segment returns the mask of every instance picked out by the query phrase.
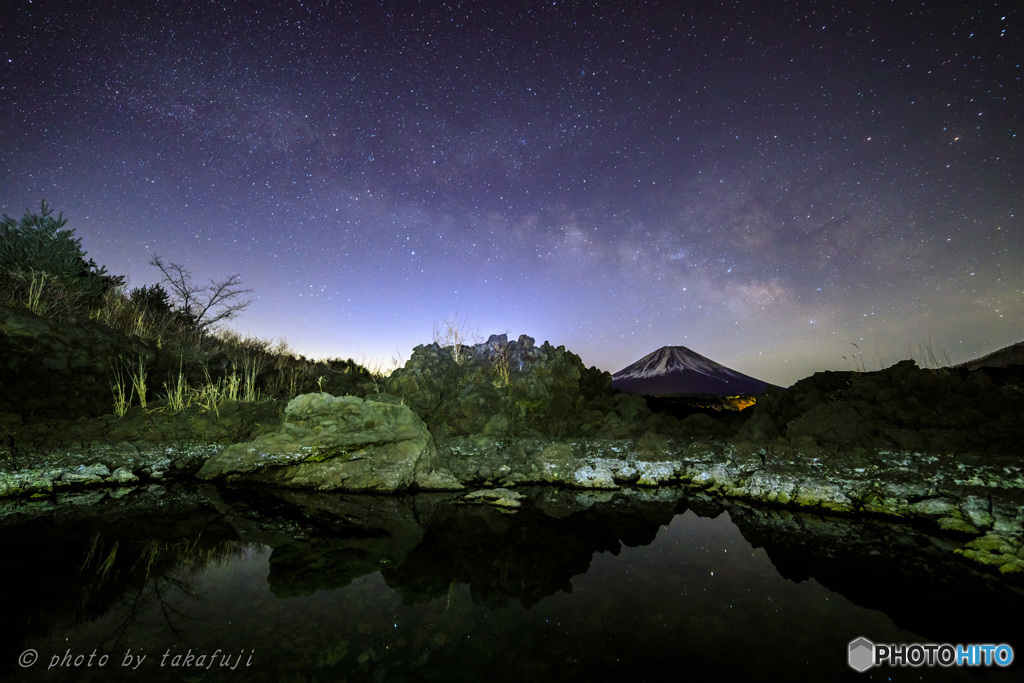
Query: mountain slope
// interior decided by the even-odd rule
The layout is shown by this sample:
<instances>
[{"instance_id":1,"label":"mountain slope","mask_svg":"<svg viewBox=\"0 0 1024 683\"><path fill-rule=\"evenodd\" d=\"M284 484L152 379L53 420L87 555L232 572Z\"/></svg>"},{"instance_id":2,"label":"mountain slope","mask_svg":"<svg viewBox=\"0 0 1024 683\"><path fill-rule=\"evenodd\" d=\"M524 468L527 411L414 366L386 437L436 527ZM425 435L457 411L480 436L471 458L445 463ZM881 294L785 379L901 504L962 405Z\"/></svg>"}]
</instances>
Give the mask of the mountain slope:
<instances>
[{"instance_id":1,"label":"mountain slope","mask_svg":"<svg viewBox=\"0 0 1024 683\"><path fill-rule=\"evenodd\" d=\"M998 350L976 359L959 364L954 367L961 367L972 371L984 367L1005 367L1011 365L1019 365L1024 364L1024 341L1022 341Z\"/></svg>"},{"instance_id":2,"label":"mountain slope","mask_svg":"<svg viewBox=\"0 0 1024 683\"><path fill-rule=\"evenodd\" d=\"M653 396L664 396L705 394L727 396L764 394L769 385L765 382L738 372L709 359L683 346L665 346L614 374L612 380L612 387L627 392Z\"/></svg>"}]
</instances>

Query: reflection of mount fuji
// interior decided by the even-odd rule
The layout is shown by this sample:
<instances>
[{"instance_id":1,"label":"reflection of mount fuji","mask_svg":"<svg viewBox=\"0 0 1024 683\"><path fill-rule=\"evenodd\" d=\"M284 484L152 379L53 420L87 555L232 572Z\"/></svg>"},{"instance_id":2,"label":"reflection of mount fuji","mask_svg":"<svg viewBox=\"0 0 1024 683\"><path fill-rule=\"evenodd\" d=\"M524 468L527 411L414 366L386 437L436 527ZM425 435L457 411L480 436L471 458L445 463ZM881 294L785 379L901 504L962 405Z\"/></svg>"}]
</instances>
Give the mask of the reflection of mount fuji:
<instances>
[{"instance_id":1,"label":"reflection of mount fuji","mask_svg":"<svg viewBox=\"0 0 1024 683\"><path fill-rule=\"evenodd\" d=\"M726 367L682 346L665 346L614 374L611 386L622 391L650 396L706 395L727 396L756 395L765 393L769 384Z\"/></svg>"}]
</instances>

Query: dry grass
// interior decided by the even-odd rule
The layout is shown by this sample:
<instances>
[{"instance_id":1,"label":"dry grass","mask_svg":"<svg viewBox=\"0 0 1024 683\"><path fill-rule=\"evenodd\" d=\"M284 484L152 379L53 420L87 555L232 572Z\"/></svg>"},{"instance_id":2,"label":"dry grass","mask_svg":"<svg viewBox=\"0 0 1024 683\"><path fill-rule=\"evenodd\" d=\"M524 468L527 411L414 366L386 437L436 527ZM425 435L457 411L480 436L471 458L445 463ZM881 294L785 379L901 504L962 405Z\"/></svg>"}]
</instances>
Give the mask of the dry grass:
<instances>
[{"instance_id":1,"label":"dry grass","mask_svg":"<svg viewBox=\"0 0 1024 683\"><path fill-rule=\"evenodd\" d=\"M192 393L188 386L187 380L180 366L178 376L163 384L166 396L166 406L167 410L177 413L182 411L191 406L192 402Z\"/></svg>"},{"instance_id":2,"label":"dry grass","mask_svg":"<svg viewBox=\"0 0 1024 683\"><path fill-rule=\"evenodd\" d=\"M0 269L0 303L13 307L23 307L42 317L68 320L87 313L81 293L74 289L66 287L60 279L43 272L37 272L33 270L19 271Z\"/></svg>"},{"instance_id":3,"label":"dry grass","mask_svg":"<svg viewBox=\"0 0 1024 683\"><path fill-rule=\"evenodd\" d=\"M446 317L441 328L435 321L432 333L433 342L444 348L450 349L453 361L459 364L465 357L465 351L464 347L477 339L480 335L473 335L472 341L467 331L466 319L460 320L457 311L452 315Z\"/></svg>"},{"instance_id":4,"label":"dry grass","mask_svg":"<svg viewBox=\"0 0 1024 683\"><path fill-rule=\"evenodd\" d=\"M119 417L123 417L132 403L134 398L138 396L139 404L144 409L147 405L147 389L146 385L147 375L144 358L140 356L137 363L123 360L120 356L116 363L112 363L113 376L112 381L112 391L114 399L114 412Z\"/></svg>"},{"instance_id":5,"label":"dry grass","mask_svg":"<svg viewBox=\"0 0 1024 683\"><path fill-rule=\"evenodd\" d=\"M942 372L948 372L952 366L951 358L948 352L933 339L929 339L916 345L907 344L906 358L912 360L921 368L936 370ZM851 344L855 351L841 357L847 364L849 370L859 372L870 372L869 364L856 342ZM876 352L875 357L877 365L876 370L885 369L889 364Z\"/></svg>"},{"instance_id":6,"label":"dry grass","mask_svg":"<svg viewBox=\"0 0 1024 683\"><path fill-rule=\"evenodd\" d=\"M948 371L953 365L949 352L931 338L917 344L916 350L911 348L908 344L908 354L920 367L937 370L944 370Z\"/></svg>"},{"instance_id":7,"label":"dry grass","mask_svg":"<svg viewBox=\"0 0 1024 683\"><path fill-rule=\"evenodd\" d=\"M241 401L256 402L260 395L254 387L255 379L247 381L234 372L216 382L211 378L208 367L204 365L205 382L197 386L190 386L184 373L180 368L177 376L164 383L165 397L164 409L173 413L181 412L195 405L199 405L205 410L219 415L219 406L226 402L237 402ZM247 385L252 387L248 393L242 387Z\"/></svg>"},{"instance_id":8,"label":"dry grass","mask_svg":"<svg viewBox=\"0 0 1024 683\"><path fill-rule=\"evenodd\" d=\"M87 302L80 293L49 274L0 269L0 304L27 309L40 316L67 322L85 318L154 345L162 352L161 358L177 356L180 360L178 373L156 383L163 388L164 404L157 409L178 412L196 404L214 412L224 401L255 402L265 397L289 399L304 391L328 390L329 380L339 373L354 371L351 362L339 369L335 361L317 361L295 356L284 339L268 340L223 328L203 332L174 310L155 310L131 295L125 287L112 287L97 301ZM119 357L111 363L111 387L115 414L122 417L134 404L146 409L153 407L148 385L152 381L151 360L140 357L130 361ZM195 370L202 366L205 380L196 381ZM377 371L376 378L383 378L388 373ZM211 364L215 358L219 364L216 371Z\"/></svg>"},{"instance_id":9,"label":"dry grass","mask_svg":"<svg viewBox=\"0 0 1024 683\"><path fill-rule=\"evenodd\" d=\"M497 351L492 357L491 362L492 367L497 377L500 386L508 386L510 379L509 359L510 351L508 344L506 343L500 346Z\"/></svg>"},{"instance_id":10,"label":"dry grass","mask_svg":"<svg viewBox=\"0 0 1024 683\"><path fill-rule=\"evenodd\" d=\"M120 368L115 368L114 375L112 382L112 388L114 403L114 413L119 417L123 417L126 413L131 404L133 396L128 393L131 387L130 382L126 382L122 372Z\"/></svg>"}]
</instances>

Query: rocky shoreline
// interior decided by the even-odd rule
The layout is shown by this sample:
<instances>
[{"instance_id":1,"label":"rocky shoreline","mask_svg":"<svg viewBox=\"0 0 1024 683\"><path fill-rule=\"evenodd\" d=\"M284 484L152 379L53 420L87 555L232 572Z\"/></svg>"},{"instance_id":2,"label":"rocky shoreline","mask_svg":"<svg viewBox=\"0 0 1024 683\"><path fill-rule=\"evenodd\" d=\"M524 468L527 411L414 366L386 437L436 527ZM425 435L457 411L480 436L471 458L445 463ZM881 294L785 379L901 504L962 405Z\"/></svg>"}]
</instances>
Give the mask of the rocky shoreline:
<instances>
[{"instance_id":1,"label":"rocky shoreline","mask_svg":"<svg viewBox=\"0 0 1024 683\"><path fill-rule=\"evenodd\" d=\"M23 513L64 493L94 491L93 499L122 496L138 485L201 477L227 485L269 485L316 491L399 493L410 491L474 491L548 484L577 489L613 491L631 487L675 487L742 502L803 511L880 518L922 526L953 541L951 551L1004 577L1024 578L1024 471L1010 458L965 464L960 458L890 450L850 461L795 455L780 458L749 442L718 442L688 443L652 435L635 439L498 439L483 436L455 438L428 456L433 467L424 470L418 458L383 465L369 457L345 460L363 469L329 488L290 478L286 481L208 467L233 451L248 451L246 443L230 445L185 439L165 443L143 442L92 443L82 448L56 448L26 467L0 469L0 495L8 514L20 509ZM305 450L306 459L323 451ZM333 468L335 476L345 469L340 463ZM284 469L269 467L277 478Z\"/></svg>"},{"instance_id":2,"label":"rocky shoreline","mask_svg":"<svg viewBox=\"0 0 1024 683\"><path fill-rule=\"evenodd\" d=\"M949 550L970 564L1008 580L1024 580L1024 461L1019 454L1024 438L1021 368L931 371L907 361L877 373L825 372L760 398L755 406L739 414L677 416L652 412L640 397L611 390L609 374L585 368L575 355L524 336L513 342L496 334L485 343L455 351L434 344L417 347L408 363L362 396L306 393L287 401L231 402L173 412L158 400L120 416L85 414L70 420L54 419L52 405L39 417L0 412L0 497L5 515L47 509L68 493L92 491L91 497L120 496L140 485L199 480L222 486L258 486L314 492L363 492L381 494L444 491L476 495L476 503L515 502L515 495L473 493L541 484L611 492L627 487L674 487L747 504L894 521L923 527L950 540ZM30 353L31 339L6 332L8 359ZM35 325L52 336L55 325Z\"/></svg>"}]
</instances>

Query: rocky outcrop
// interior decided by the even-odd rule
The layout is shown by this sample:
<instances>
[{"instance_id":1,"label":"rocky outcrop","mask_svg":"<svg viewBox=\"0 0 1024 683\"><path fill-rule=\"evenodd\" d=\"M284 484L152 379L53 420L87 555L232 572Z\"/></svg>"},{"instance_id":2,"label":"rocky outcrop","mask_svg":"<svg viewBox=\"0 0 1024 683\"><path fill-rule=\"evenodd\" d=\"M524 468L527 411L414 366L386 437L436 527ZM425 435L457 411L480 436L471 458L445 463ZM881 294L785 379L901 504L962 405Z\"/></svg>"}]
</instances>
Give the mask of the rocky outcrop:
<instances>
[{"instance_id":1,"label":"rocky outcrop","mask_svg":"<svg viewBox=\"0 0 1024 683\"><path fill-rule=\"evenodd\" d=\"M766 445L770 451L778 453L794 449L809 455L849 454L901 450L964 455L997 455L1018 454L1024 439L1024 377L1017 368L966 370L945 369L937 370L921 369L910 359L878 372L819 372L782 391L773 391L758 400L749 419L740 430L737 439Z\"/></svg>"},{"instance_id":2,"label":"rocky outcrop","mask_svg":"<svg viewBox=\"0 0 1024 683\"><path fill-rule=\"evenodd\" d=\"M610 373L585 367L579 357L560 346L556 348L547 343L537 347L532 338L524 335L510 342L505 335L492 335L487 341L474 346L442 347L435 343L416 347L404 367L394 371L384 384L387 393L400 397L423 418L439 443L450 438L475 434L498 435L514 438L533 436L561 437L570 435L620 437L641 433L659 419L649 411L642 397L612 391Z\"/></svg>"},{"instance_id":3,"label":"rocky outcrop","mask_svg":"<svg viewBox=\"0 0 1024 683\"><path fill-rule=\"evenodd\" d=\"M353 396L334 397L328 394L305 394L292 399L288 404L282 429L261 436L249 443L233 444L209 460L198 473L200 479L255 483L319 491L340 490L392 492L408 489L415 483L422 488L460 488L458 484L438 466L434 442L424 423L406 405L361 399Z\"/></svg>"}]
</instances>

